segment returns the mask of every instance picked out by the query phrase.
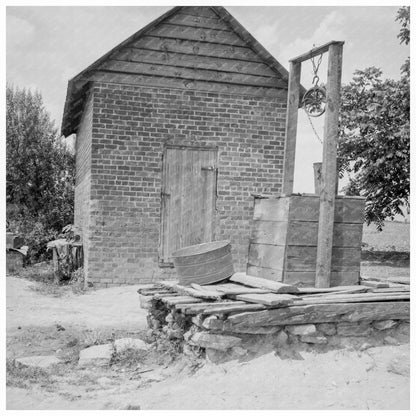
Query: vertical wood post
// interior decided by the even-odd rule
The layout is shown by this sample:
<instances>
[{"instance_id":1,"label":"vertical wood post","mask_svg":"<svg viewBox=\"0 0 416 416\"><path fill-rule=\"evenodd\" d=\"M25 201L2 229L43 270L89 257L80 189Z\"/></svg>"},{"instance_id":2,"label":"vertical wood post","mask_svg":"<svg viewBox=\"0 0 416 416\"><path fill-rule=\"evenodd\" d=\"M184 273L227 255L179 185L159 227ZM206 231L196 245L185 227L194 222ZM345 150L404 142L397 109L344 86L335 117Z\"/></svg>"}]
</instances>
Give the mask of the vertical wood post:
<instances>
[{"instance_id":1,"label":"vertical wood post","mask_svg":"<svg viewBox=\"0 0 416 416\"><path fill-rule=\"evenodd\" d=\"M320 196L320 205L318 235L317 258L315 285L317 287L329 287L331 271L334 218L334 212L336 192L337 174L337 156L338 124L340 101L340 96L342 65L342 43L334 43L329 46L326 106L326 114L324 128L322 177Z\"/></svg>"},{"instance_id":2,"label":"vertical wood post","mask_svg":"<svg viewBox=\"0 0 416 416\"><path fill-rule=\"evenodd\" d=\"M285 151L283 185L283 194L289 195L293 193L294 172L295 164L296 139L297 131L298 112L300 88L301 62L291 62L290 65L289 82L287 104L286 131Z\"/></svg>"}]
</instances>

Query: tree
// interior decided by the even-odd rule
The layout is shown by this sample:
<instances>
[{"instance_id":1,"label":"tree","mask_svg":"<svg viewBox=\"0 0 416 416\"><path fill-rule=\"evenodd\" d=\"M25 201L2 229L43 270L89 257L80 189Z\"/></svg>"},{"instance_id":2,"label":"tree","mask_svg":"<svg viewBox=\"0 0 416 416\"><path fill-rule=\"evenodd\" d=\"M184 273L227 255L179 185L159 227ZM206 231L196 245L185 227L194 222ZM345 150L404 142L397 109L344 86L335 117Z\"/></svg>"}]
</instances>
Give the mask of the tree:
<instances>
[{"instance_id":1,"label":"tree","mask_svg":"<svg viewBox=\"0 0 416 416\"><path fill-rule=\"evenodd\" d=\"M382 70L373 67L355 71L353 80L342 88L340 119L340 138L338 152L342 167L341 171L353 175L345 190L347 195L361 195L366 197L365 219L367 223L374 222L381 231L385 219L392 218L397 214L403 214L403 207L409 210L410 176L410 76L409 67L405 64L402 68L402 76L400 80L382 79ZM399 38L405 43L409 40L408 22L402 10L399 20L404 22Z\"/></svg>"},{"instance_id":2,"label":"tree","mask_svg":"<svg viewBox=\"0 0 416 416\"><path fill-rule=\"evenodd\" d=\"M55 236L64 226L73 221L74 157L65 144L58 136L53 123L44 107L41 93L7 86L6 93L6 108L7 112L6 121L6 186L7 218L8 228L12 231L23 233L30 241L30 235L37 230L38 239L43 240L39 234L45 234L44 239L48 239ZM32 246L38 245L32 241Z\"/></svg>"}]
</instances>

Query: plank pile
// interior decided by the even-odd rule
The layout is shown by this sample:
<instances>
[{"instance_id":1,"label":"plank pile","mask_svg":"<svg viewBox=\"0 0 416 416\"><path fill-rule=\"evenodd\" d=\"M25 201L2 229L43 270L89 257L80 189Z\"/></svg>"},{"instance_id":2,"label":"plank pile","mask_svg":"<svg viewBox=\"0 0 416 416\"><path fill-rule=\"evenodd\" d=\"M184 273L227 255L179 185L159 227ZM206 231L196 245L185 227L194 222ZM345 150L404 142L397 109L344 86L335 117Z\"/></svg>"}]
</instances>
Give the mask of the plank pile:
<instances>
[{"instance_id":1,"label":"plank pile","mask_svg":"<svg viewBox=\"0 0 416 416\"><path fill-rule=\"evenodd\" d=\"M249 336L274 336L280 339L292 339L297 336L301 342L325 344L328 336L359 336L399 327L402 322L408 326L410 314L410 285L364 280L361 285L324 288L299 287L250 276L242 273L235 273L228 281L217 284L202 286L198 285L184 286L172 281L163 281L139 288L141 306L148 309L149 332L155 337L163 337L180 344L183 348L203 350L212 355L212 351L242 351L242 341Z\"/></svg>"}]
</instances>

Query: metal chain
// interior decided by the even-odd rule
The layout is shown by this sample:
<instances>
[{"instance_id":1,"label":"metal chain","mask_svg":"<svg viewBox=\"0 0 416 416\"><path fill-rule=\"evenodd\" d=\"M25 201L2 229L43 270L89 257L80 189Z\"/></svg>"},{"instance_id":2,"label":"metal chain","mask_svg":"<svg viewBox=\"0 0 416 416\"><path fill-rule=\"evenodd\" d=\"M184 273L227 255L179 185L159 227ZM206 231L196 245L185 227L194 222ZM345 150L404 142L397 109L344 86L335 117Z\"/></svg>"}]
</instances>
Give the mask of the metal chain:
<instances>
[{"instance_id":1,"label":"metal chain","mask_svg":"<svg viewBox=\"0 0 416 416\"><path fill-rule=\"evenodd\" d=\"M315 135L319 142L323 145L323 141L322 140L318 134L314 126L310 116L308 112L304 109L305 113L306 113L310 124Z\"/></svg>"}]
</instances>

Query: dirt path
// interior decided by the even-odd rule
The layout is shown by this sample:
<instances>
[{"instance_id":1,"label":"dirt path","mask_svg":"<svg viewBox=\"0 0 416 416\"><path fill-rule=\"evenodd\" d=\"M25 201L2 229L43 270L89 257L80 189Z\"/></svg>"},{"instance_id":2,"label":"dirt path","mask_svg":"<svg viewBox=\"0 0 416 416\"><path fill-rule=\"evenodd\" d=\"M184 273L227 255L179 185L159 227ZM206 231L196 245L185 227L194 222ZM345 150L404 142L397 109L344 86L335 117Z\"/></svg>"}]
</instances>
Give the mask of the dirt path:
<instances>
[{"instance_id":1,"label":"dirt path","mask_svg":"<svg viewBox=\"0 0 416 416\"><path fill-rule=\"evenodd\" d=\"M271 353L246 362L235 361L220 365L207 364L194 374L180 362L172 366L153 366L149 372L143 374L114 367L86 369L82 370L73 365L62 365L51 377L47 384L35 383L29 388L7 387L7 409L125 409L129 408L154 409L409 409L409 344L398 346L385 346L370 348L362 352L351 349L334 350L320 353L303 351L295 358L283 358ZM123 328L127 331L137 331L146 329L145 312L140 309L135 286L100 290L84 295L67 294L59 298L47 296L29 287L35 283L15 278L7 277L7 302L8 356L52 353L70 340L78 330ZM66 326L65 331L57 332L55 324Z\"/></svg>"},{"instance_id":2,"label":"dirt path","mask_svg":"<svg viewBox=\"0 0 416 416\"><path fill-rule=\"evenodd\" d=\"M82 328L87 328L91 329L107 327L116 327L122 329L146 329L146 312L140 308L137 290L138 286L128 286L95 290L82 295L76 295L68 291L61 297L46 296L37 290L42 284L23 279L7 276L6 291L7 321L6 319L7 330L21 326L48 326L57 324L64 325L76 325Z\"/></svg>"}]
</instances>

